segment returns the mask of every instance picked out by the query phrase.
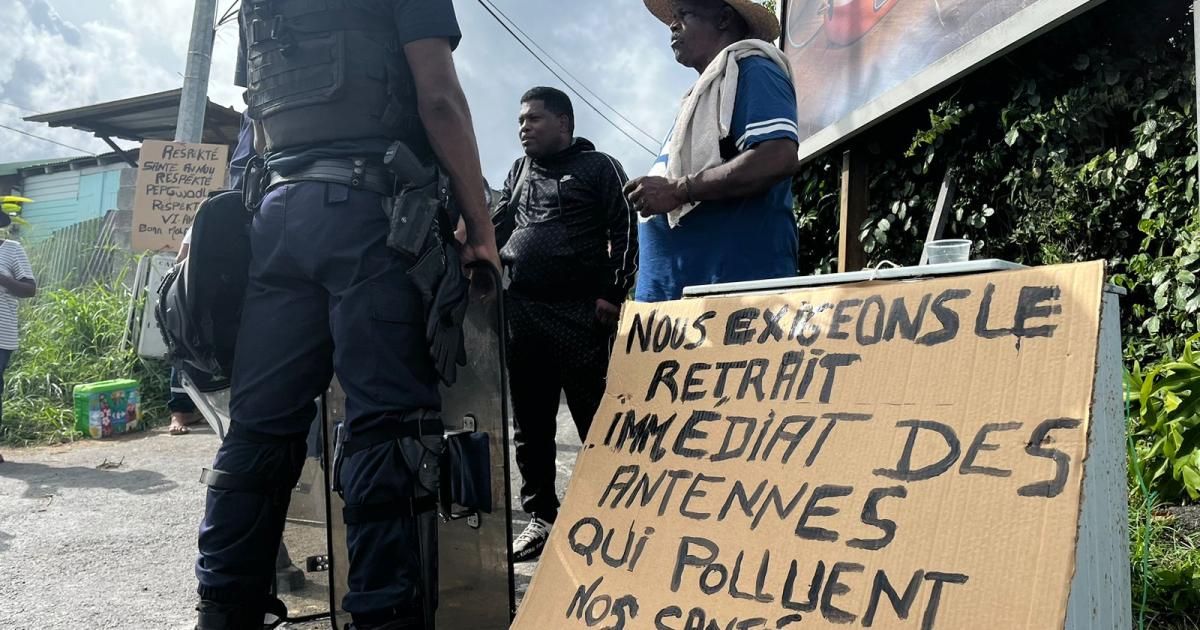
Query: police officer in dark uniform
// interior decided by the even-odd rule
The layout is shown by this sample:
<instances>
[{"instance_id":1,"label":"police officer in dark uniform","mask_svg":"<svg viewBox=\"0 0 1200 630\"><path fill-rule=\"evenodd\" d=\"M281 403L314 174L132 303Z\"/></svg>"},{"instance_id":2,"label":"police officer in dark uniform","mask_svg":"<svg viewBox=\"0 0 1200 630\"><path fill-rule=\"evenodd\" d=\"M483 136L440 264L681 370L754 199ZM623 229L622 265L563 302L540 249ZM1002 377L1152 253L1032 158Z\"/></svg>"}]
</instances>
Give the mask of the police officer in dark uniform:
<instances>
[{"instance_id":1,"label":"police officer in dark uniform","mask_svg":"<svg viewBox=\"0 0 1200 630\"><path fill-rule=\"evenodd\" d=\"M436 597L435 499L442 429L436 367L427 339L426 298L408 275L412 262L388 247L388 200L404 183L383 166L385 151L397 140L447 173L466 228L460 251L462 262L499 264L470 116L450 55L460 36L451 0L243 0L240 18L248 105L259 151L267 161L263 196L249 228L252 258L233 372L230 430L204 479L209 486L197 558L199 630L263 628L264 614L272 607L271 582L291 490L297 482L305 456L305 438L316 412L314 402L336 374L347 396L345 434L335 466L335 478L346 504L350 588L342 603L358 630L428 629Z\"/></svg>"}]
</instances>

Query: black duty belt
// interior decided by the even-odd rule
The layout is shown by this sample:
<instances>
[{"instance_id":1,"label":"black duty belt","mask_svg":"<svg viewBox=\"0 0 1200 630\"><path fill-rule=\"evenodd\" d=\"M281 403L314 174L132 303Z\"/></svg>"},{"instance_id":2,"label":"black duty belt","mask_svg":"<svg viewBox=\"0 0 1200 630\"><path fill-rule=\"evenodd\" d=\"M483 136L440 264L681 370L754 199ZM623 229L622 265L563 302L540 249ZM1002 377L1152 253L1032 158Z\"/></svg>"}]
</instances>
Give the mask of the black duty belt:
<instances>
[{"instance_id":1,"label":"black duty belt","mask_svg":"<svg viewBox=\"0 0 1200 630\"><path fill-rule=\"evenodd\" d=\"M361 159L320 159L312 162L300 169L285 175L269 170L266 191L278 186L290 183L307 181L340 184L356 189L364 190L387 196L395 194L395 175L385 167L370 165Z\"/></svg>"}]
</instances>

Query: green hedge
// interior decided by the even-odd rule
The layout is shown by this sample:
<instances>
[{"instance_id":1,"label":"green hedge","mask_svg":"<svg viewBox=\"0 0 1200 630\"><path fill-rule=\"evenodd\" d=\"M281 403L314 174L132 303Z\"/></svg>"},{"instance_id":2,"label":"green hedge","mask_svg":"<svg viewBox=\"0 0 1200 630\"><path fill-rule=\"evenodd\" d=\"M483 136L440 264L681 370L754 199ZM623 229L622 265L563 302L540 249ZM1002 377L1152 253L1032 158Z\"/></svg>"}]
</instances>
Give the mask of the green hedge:
<instances>
[{"instance_id":1,"label":"green hedge","mask_svg":"<svg viewBox=\"0 0 1200 630\"><path fill-rule=\"evenodd\" d=\"M884 260L913 265L917 261L943 176L950 165L958 169L958 193L945 234L975 240L975 254L1031 264L1053 264L1095 259L1107 259L1112 280L1131 291L1122 308L1127 355L1146 362L1179 350L1183 340L1196 332L1200 301L1200 215L1197 211L1196 93L1191 18L1180 3L1143 3L1130 0L1112 0L1099 8L994 63L915 108L862 134L851 146L867 159L870 176L869 216L857 229L872 265ZM802 242L801 273L828 272L836 267L837 197L840 156L828 155L807 165L797 181L797 219Z\"/></svg>"}]
</instances>

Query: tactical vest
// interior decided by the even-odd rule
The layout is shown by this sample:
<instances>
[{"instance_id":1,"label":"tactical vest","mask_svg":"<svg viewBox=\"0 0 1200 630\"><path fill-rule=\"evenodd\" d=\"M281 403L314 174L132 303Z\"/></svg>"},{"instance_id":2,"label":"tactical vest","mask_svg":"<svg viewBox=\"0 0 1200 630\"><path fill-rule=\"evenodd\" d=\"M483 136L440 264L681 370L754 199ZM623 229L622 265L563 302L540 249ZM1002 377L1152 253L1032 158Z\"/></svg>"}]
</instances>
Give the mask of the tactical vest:
<instances>
[{"instance_id":1,"label":"tactical vest","mask_svg":"<svg viewBox=\"0 0 1200 630\"><path fill-rule=\"evenodd\" d=\"M246 0L242 6L242 25L245 30L247 51L248 107L251 118L263 124L268 152L315 143L363 138L379 138L408 141L412 147L425 144L424 132L418 117L414 83L398 39L393 16L373 14L352 5L352 0Z\"/></svg>"}]
</instances>

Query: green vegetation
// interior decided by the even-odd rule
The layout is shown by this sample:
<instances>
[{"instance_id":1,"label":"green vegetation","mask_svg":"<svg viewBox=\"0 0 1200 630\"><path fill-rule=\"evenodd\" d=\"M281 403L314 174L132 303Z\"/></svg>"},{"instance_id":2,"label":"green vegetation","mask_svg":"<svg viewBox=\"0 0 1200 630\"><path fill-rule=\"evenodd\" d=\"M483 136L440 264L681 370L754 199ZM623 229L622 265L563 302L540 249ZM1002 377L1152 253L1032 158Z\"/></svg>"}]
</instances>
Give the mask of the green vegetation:
<instances>
[{"instance_id":1,"label":"green vegetation","mask_svg":"<svg viewBox=\"0 0 1200 630\"><path fill-rule=\"evenodd\" d=\"M142 417L152 422L165 418L168 387L166 365L142 361L132 347L121 348L131 294L122 282L116 281L112 287L95 284L72 290L60 289L45 291L22 305L20 313L21 346L5 374L4 422L6 432L4 443L16 445L54 443L76 439L80 435L74 430L73 387L77 384L119 378L133 378L141 381Z\"/></svg>"},{"instance_id":2,"label":"green vegetation","mask_svg":"<svg viewBox=\"0 0 1200 630\"><path fill-rule=\"evenodd\" d=\"M1135 463L1143 478L1159 499L1173 504L1200 500L1200 428L1200 356L1200 334L1188 339L1181 357L1167 359L1145 373L1135 362L1134 369L1126 374L1127 399L1131 405L1136 405L1136 413L1131 414L1129 431L1134 444Z\"/></svg>"},{"instance_id":3,"label":"green vegetation","mask_svg":"<svg viewBox=\"0 0 1200 630\"><path fill-rule=\"evenodd\" d=\"M1200 307L1200 215L1197 211L1197 173L1195 68L1190 19L1173 3L1116 2L1108 3L1046 37L990 65L926 103L865 133L851 149L868 161L870 213L858 229L871 264L886 260L909 265L917 261L943 176L950 166L957 168L958 193L946 229L947 236L974 239L976 257L995 257L1033 265L1105 259L1113 281L1131 291L1123 309L1127 356L1147 363L1179 349L1186 338L1197 332ZM826 272L836 267L837 198L840 155L828 155L807 165L797 184L803 272ZM1075 50L1063 42L1082 42Z\"/></svg>"},{"instance_id":4,"label":"green vegetation","mask_svg":"<svg viewBox=\"0 0 1200 630\"><path fill-rule=\"evenodd\" d=\"M1131 511L1130 519L1133 601L1135 627L1165 630L1197 630L1200 626L1196 613L1200 608L1200 533L1181 531L1170 517L1154 516L1152 503L1149 513L1138 510Z\"/></svg>"},{"instance_id":5,"label":"green vegetation","mask_svg":"<svg viewBox=\"0 0 1200 630\"><path fill-rule=\"evenodd\" d=\"M1136 364L1126 375L1126 400L1128 409L1131 489L1130 498L1131 512L1130 521L1135 614L1139 615L1140 627L1191 629L1200 628L1200 620L1195 615L1200 609L1200 525L1200 505L1188 528L1182 527L1163 510L1164 506L1200 500L1200 407L1200 334L1188 339L1181 356L1166 359L1152 369L1144 371Z\"/></svg>"},{"instance_id":6,"label":"green vegetation","mask_svg":"<svg viewBox=\"0 0 1200 630\"><path fill-rule=\"evenodd\" d=\"M1198 211L1196 93L1192 16L1183 4L1112 0L852 140L848 148L867 163L869 175L869 216L857 227L870 263L916 264L944 174L953 166L958 190L945 235L974 239L974 257L1000 258L1035 265L1104 259L1112 281L1130 291L1122 300L1122 324L1128 368L1134 610L1140 628L1200 630L1200 527L1176 517L1180 503L1200 511L1200 336L1200 215ZM826 273L836 269L840 155L826 155L808 163L796 181L801 273Z\"/></svg>"}]
</instances>

